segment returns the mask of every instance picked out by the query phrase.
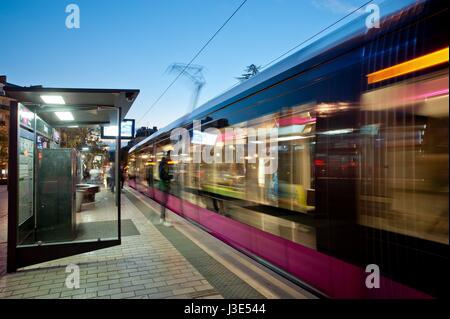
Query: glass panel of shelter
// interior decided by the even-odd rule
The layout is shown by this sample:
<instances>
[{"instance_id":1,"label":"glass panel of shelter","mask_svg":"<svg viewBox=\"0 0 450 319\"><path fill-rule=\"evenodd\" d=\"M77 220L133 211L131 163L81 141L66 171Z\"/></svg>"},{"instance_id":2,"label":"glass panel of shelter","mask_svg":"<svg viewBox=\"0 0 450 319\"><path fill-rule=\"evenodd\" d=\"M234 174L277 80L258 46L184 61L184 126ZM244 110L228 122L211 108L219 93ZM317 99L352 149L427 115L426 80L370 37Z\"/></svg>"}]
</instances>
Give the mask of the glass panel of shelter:
<instances>
[{"instance_id":1,"label":"glass panel of shelter","mask_svg":"<svg viewBox=\"0 0 450 319\"><path fill-rule=\"evenodd\" d=\"M52 109L19 104L19 148L19 201L17 246L22 246L77 242L111 240L118 239L118 209L115 199L117 191L115 152L116 139L111 143L100 138L101 125L114 125L113 120L117 122L118 110L114 108L93 111L102 113L100 118L111 119L104 122L98 121L86 122L88 110L64 109L52 106Z\"/></svg>"}]
</instances>

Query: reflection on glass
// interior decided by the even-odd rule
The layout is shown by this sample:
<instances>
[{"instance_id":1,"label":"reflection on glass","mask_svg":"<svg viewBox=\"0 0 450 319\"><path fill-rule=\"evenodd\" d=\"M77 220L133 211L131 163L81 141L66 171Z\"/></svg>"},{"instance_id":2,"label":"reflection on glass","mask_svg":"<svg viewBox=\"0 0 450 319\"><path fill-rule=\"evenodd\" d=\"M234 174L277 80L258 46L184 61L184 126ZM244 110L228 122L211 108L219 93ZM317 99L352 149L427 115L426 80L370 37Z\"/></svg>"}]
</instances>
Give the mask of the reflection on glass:
<instances>
[{"instance_id":1,"label":"reflection on glass","mask_svg":"<svg viewBox=\"0 0 450 319\"><path fill-rule=\"evenodd\" d=\"M359 198L359 222L364 225L445 244L449 244L448 219L449 214L448 199L448 150L448 128L449 120L448 73L434 75L408 82L394 85L371 92L364 97L365 104L364 125L361 130L361 145L362 145Z\"/></svg>"},{"instance_id":2,"label":"reflection on glass","mask_svg":"<svg viewBox=\"0 0 450 319\"><path fill-rule=\"evenodd\" d=\"M8 150L9 120L10 116L8 110L4 110L0 108L0 185L6 185L8 177Z\"/></svg>"}]
</instances>

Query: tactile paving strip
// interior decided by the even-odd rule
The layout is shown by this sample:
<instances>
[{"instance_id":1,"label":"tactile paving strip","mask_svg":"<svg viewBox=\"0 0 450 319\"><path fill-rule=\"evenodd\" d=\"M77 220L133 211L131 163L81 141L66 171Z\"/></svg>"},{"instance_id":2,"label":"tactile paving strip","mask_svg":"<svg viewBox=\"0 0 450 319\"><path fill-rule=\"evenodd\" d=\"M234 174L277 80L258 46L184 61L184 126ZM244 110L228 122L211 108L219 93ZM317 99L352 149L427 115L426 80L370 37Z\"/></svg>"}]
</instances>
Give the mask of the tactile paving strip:
<instances>
[{"instance_id":1,"label":"tactile paving strip","mask_svg":"<svg viewBox=\"0 0 450 319\"><path fill-rule=\"evenodd\" d=\"M158 224L159 216L148 208L143 202L130 192L124 191L127 197L155 226L174 246L197 270L224 298L231 299L264 299L265 297L209 255L178 230L173 227L166 227Z\"/></svg>"}]
</instances>

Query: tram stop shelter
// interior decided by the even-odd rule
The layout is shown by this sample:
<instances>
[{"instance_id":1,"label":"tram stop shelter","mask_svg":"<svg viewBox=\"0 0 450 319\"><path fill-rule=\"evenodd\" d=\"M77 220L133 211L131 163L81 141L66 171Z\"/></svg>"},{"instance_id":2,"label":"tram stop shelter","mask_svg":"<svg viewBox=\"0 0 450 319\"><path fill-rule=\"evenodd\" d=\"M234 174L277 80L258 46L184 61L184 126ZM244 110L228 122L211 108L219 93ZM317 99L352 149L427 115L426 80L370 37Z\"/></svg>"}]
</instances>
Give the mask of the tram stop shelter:
<instances>
[{"instance_id":1,"label":"tram stop shelter","mask_svg":"<svg viewBox=\"0 0 450 319\"><path fill-rule=\"evenodd\" d=\"M121 244L120 199L120 172L121 124L139 93L137 89L104 89L48 88L40 86L24 87L7 84L3 89L7 97L11 99L10 106L8 181L8 224L7 269L10 273L22 267L50 260ZM114 129L114 136L109 136L109 143L105 144L101 137L105 127Z\"/></svg>"}]
</instances>

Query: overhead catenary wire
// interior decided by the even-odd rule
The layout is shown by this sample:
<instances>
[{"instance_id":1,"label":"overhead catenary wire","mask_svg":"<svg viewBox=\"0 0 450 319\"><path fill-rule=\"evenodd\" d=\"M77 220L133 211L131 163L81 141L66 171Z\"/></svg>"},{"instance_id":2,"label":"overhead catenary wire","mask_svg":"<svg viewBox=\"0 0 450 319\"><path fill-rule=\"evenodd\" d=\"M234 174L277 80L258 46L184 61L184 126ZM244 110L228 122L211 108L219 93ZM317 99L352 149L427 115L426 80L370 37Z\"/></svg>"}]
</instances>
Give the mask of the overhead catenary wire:
<instances>
[{"instance_id":1,"label":"overhead catenary wire","mask_svg":"<svg viewBox=\"0 0 450 319\"><path fill-rule=\"evenodd\" d=\"M213 40L228 23L237 13L245 4L248 0L244 0L230 16L220 27L209 39L202 47L194 56L185 67L174 79L164 91L159 96L151 105L147 110L137 122L138 123L140 123L145 117L157 104L164 96L167 92L175 83L186 70L204 50Z\"/></svg>"},{"instance_id":2,"label":"overhead catenary wire","mask_svg":"<svg viewBox=\"0 0 450 319\"><path fill-rule=\"evenodd\" d=\"M263 66L261 69L264 69L285 56L298 48L309 41L336 25L347 18L368 5L375 0L370 0L363 4L359 7L353 10L341 18L330 25L311 36L306 39L294 47L290 49L284 53Z\"/></svg>"},{"instance_id":3,"label":"overhead catenary wire","mask_svg":"<svg viewBox=\"0 0 450 319\"><path fill-rule=\"evenodd\" d=\"M368 5L375 0L371 0L366 2L357 8L353 10L330 25L311 36L304 40L303 41L276 58L267 63L259 69L261 69L262 70L266 68L287 55L301 46L310 41L316 37L344 20L356 12L360 10ZM242 83L243 82L237 82L227 89L222 92L224 93L230 90L238 85Z\"/></svg>"},{"instance_id":4,"label":"overhead catenary wire","mask_svg":"<svg viewBox=\"0 0 450 319\"><path fill-rule=\"evenodd\" d=\"M185 71L195 60L204 50L209 44L234 16L245 4L249 0L244 0L237 8L232 14L203 46L194 56L186 66L184 70L182 70L162 93L152 104L143 115L136 123L140 123L145 117L157 104L164 96L167 92L175 83L181 76ZM264 69L271 65L306 43L333 27L347 18L368 5L375 0L369 0L363 4L342 17L333 23L309 37L303 41L287 51L281 55L264 65L261 69ZM240 83L235 83L231 88L236 86Z\"/></svg>"}]
</instances>

